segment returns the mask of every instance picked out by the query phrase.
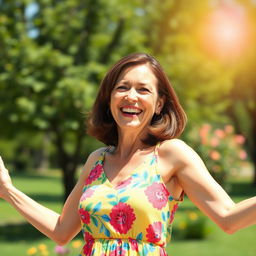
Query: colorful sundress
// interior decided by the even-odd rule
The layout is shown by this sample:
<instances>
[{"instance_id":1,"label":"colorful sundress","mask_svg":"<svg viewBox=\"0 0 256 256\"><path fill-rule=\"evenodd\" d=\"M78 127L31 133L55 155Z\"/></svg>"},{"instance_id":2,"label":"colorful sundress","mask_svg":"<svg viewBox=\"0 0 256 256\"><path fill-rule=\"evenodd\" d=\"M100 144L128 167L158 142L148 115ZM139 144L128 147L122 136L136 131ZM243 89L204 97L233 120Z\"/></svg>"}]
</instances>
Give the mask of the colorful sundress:
<instances>
[{"instance_id":1,"label":"colorful sundress","mask_svg":"<svg viewBox=\"0 0 256 256\"><path fill-rule=\"evenodd\" d=\"M176 200L169 194L157 169L157 145L155 150L151 157L136 168L135 168L130 176L114 187L106 176L103 168L104 158L108 148L102 153L92 169L85 183L79 205L79 212L81 219L83 236L85 244L79 256L139 256L167 256L165 248L171 238L171 232L173 219L179 203L182 199Z\"/></svg>"}]
</instances>

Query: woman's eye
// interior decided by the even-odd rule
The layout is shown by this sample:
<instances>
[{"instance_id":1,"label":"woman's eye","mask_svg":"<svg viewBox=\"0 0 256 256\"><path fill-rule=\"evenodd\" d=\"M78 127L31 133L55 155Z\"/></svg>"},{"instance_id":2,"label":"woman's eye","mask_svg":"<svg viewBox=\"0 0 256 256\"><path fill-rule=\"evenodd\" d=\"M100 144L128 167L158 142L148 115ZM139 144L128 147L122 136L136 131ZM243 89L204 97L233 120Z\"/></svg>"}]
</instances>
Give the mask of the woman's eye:
<instances>
[{"instance_id":1,"label":"woman's eye","mask_svg":"<svg viewBox=\"0 0 256 256\"><path fill-rule=\"evenodd\" d=\"M145 92L149 92L151 91L147 88L143 87L139 89L140 91Z\"/></svg>"},{"instance_id":2,"label":"woman's eye","mask_svg":"<svg viewBox=\"0 0 256 256\"><path fill-rule=\"evenodd\" d=\"M118 90L125 90L127 87L123 85L120 85L115 88Z\"/></svg>"}]
</instances>

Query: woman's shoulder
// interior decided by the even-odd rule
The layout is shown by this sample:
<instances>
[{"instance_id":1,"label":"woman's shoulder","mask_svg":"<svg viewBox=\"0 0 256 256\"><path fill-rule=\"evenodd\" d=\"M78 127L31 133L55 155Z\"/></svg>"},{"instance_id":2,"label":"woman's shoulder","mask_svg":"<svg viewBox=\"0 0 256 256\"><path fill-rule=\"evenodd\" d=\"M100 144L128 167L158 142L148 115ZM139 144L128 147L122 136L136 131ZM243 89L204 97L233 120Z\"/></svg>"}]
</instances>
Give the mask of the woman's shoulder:
<instances>
[{"instance_id":1,"label":"woman's shoulder","mask_svg":"<svg viewBox=\"0 0 256 256\"><path fill-rule=\"evenodd\" d=\"M193 148L189 146L186 142L180 139L175 138L175 139L166 140L161 143L158 151L160 156L165 157L169 159L171 158L174 159L179 162L185 162L189 161L189 163L193 157L194 159L195 155L197 155Z\"/></svg>"},{"instance_id":2,"label":"woman's shoulder","mask_svg":"<svg viewBox=\"0 0 256 256\"><path fill-rule=\"evenodd\" d=\"M96 162L99 158L109 147L105 146L106 147L101 147L91 152L87 159L87 162L92 162L92 163Z\"/></svg>"},{"instance_id":3,"label":"woman's shoulder","mask_svg":"<svg viewBox=\"0 0 256 256\"><path fill-rule=\"evenodd\" d=\"M99 148L90 153L90 154L87 159L82 169L82 174L84 173L88 173L89 171L99 159L99 158L102 154L108 147L103 147Z\"/></svg>"}]
</instances>

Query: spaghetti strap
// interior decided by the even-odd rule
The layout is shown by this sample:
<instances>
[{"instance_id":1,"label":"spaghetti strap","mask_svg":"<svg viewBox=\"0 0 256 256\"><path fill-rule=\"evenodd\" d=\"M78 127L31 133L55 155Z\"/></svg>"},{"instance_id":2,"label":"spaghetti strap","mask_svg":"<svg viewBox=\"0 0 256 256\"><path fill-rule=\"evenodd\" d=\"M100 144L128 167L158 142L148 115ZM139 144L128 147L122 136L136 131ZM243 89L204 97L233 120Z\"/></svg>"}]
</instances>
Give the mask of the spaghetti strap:
<instances>
[{"instance_id":1,"label":"spaghetti strap","mask_svg":"<svg viewBox=\"0 0 256 256\"><path fill-rule=\"evenodd\" d=\"M161 142L158 142L155 147L154 152L155 163L156 163L155 169L157 174L161 177L161 175L159 172L158 167L158 159L159 153L158 151L161 145ZM181 202L185 199L184 198L185 193L183 189L178 199L176 199L172 197L175 201L180 202ZM161 179L164 184L164 180L163 182L162 177Z\"/></svg>"}]
</instances>

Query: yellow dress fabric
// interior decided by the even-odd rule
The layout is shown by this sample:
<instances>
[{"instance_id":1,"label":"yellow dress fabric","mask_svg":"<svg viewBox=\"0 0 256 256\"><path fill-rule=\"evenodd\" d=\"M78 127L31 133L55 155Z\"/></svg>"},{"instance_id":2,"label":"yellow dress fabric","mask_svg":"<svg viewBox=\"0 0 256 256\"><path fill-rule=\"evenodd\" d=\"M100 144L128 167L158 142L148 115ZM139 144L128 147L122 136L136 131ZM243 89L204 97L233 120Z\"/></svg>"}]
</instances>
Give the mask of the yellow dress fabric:
<instances>
[{"instance_id":1,"label":"yellow dress fabric","mask_svg":"<svg viewBox=\"0 0 256 256\"><path fill-rule=\"evenodd\" d=\"M157 169L157 146L149 160L144 162L133 170L132 174L116 186L113 186L106 176L103 168L104 158L108 148L102 153L92 169L85 183L78 210L81 218L83 236L85 244L79 256L87 256L91 255L100 256L159 256L167 256L165 248L171 238L171 234L172 222L180 200L175 200L167 190Z\"/></svg>"}]
</instances>

